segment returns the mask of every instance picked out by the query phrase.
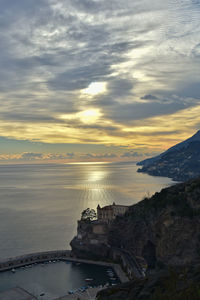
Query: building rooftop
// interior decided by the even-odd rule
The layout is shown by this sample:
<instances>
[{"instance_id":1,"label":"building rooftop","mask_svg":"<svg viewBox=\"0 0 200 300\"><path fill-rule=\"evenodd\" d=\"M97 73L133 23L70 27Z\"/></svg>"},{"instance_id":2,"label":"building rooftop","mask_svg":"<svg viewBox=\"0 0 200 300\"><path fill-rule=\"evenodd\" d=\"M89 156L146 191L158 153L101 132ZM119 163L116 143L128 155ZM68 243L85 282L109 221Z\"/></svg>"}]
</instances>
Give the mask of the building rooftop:
<instances>
[{"instance_id":1,"label":"building rooftop","mask_svg":"<svg viewBox=\"0 0 200 300\"><path fill-rule=\"evenodd\" d=\"M114 201L112 205L109 205L102 207L101 208L99 204L97 208L104 209L112 209L114 207L130 207L127 205L123 205L115 204L115 203Z\"/></svg>"}]
</instances>

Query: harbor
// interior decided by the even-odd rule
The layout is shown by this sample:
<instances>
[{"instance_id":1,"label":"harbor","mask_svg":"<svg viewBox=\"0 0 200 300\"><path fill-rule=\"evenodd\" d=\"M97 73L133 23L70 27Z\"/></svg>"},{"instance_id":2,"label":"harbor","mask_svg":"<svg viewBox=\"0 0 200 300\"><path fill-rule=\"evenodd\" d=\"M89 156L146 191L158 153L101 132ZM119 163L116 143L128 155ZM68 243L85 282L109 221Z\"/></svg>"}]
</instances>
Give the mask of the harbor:
<instances>
[{"instance_id":1,"label":"harbor","mask_svg":"<svg viewBox=\"0 0 200 300\"><path fill-rule=\"evenodd\" d=\"M46 263L44 262L49 263L59 261L74 262L78 264L81 263L96 265L109 267L114 269L121 282L125 282L129 279L128 278L122 270L120 266L120 265L113 263L100 261L96 261L76 258L71 256L71 251L69 250L58 250L56 251L51 251L34 253L15 257L3 260L0 261L0 272L11 270L12 271L18 268L29 267L35 265L33 264Z\"/></svg>"},{"instance_id":2,"label":"harbor","mask_svg":"<svg viewBox=\"0 0 200 300\"><path fill-rule=\"evenodd\" d=\"M100 290L108 286L116 285L118 283L127 281L128 279L119 265L111 263L99 261L92 261L70 257L70 251L66 250L52 251L25 255L1 261L0 286L0 290L2 293L6 290L10 290L13 295L13 289L16 285L22 288L35 297L40 300L71 299L77 299L77 294L80 299L93 299L93 296ZM3 299L0 292L0 299Z\"/></svg>"}]
</instances>

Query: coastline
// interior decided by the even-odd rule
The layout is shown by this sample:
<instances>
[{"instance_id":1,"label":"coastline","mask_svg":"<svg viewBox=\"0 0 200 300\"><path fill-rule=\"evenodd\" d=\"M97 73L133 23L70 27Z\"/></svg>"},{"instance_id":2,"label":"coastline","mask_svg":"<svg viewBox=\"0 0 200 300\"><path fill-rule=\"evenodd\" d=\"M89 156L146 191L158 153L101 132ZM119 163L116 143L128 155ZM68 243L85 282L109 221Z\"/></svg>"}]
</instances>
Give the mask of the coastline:
<instances>
[{"instance_id":1,"label":"coastline","mask_svg":"<svg viewBox=\"0 0 200 300\"><path fill-rule=\"evenodd\" d=\"M105 266L113 268L122 284L123 283L129 281L128 277L126 275L119 264L105 262L103 261L97 261L85 259L81 259L74 257L71 256L71 251L69 250L56 250L54 251L50 251L33 253L6 259L0 261L0 272L4 272L10 270L37 263L42 263L47 261L56 260L66 261L73 262L81 263L98 265Z\"/></svg>"}]
</instances>

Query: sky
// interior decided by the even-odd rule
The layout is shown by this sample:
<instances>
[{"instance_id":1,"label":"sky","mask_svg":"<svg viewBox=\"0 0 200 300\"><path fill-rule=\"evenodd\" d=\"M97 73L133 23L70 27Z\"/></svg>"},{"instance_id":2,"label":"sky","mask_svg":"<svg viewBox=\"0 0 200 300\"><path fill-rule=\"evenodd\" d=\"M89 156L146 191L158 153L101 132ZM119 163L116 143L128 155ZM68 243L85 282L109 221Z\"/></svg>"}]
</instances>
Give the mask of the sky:
<instances>
[{"instance_id":1,"label":"sky","mask_svg":"<svg viewBox=\"0 0 200 300\"><path fill-rule=\"evenodd\" d=\"M157 154L194 134L200 127L200 0L194 0L108 0L0 0L0 162L45 161L52 162L140 160Z\"/></svg>"}]
</instances>

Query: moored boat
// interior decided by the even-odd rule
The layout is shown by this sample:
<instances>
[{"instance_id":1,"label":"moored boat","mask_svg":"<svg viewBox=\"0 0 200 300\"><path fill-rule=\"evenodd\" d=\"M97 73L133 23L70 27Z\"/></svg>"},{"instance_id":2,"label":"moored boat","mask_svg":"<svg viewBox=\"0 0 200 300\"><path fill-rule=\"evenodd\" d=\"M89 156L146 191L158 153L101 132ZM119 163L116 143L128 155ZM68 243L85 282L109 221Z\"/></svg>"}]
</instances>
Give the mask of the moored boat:
<instances>
[{"instance_id":1,"label":"moored boat","mask_svg":"<svg viewBox=\"0 0 200 300\"><path fill-rule=\"evenodd\" d=\"M93 278L86 278L85 280L86 282L90 282L94 280Z\"/></svg>"}]
</instances>

